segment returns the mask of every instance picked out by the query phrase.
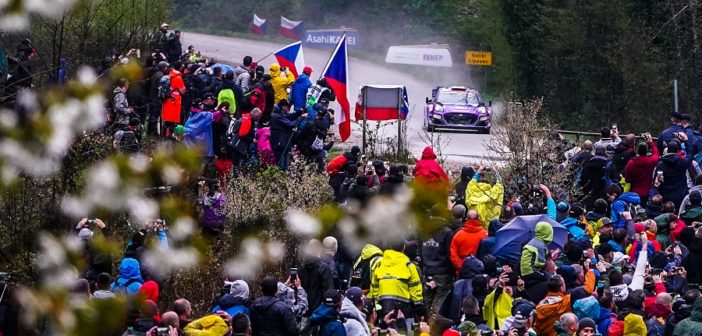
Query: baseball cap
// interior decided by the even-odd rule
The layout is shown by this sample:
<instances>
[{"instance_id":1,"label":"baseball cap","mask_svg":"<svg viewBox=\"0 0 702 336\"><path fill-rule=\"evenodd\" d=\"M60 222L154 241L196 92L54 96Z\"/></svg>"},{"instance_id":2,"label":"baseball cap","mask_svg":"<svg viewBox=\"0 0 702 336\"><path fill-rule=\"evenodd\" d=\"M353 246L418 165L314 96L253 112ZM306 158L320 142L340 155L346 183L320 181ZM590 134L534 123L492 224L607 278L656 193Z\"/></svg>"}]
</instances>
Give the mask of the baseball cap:
<instances>
[{"instance_id":1,"label":"baseball cap","mask_svg":"<svg viewBox=\"0 0 702 336\"><path fill-rule=\"evenodd\" d=\"M170 27L169 24L165 23L162 23L160 27L161 28L166 28Z\"/></svg>"},{"instance_id":2,"label":"baseball cap","mask_svg":"<svg viewBox=\"0 0 702 336\"><path fill-rule=\"evenodd\" d=\"M310 75L312 72L312 68L308 66L306 66L304 67L302 72L308 75Z\"/></svg>"},{"instance_id":3,"label":"baseball cap","mask_svg":"<svg viewBox=\"0 0 702 336\"><path fill-rule=\"evenodd\" d=\"M343 300L343 295L342 297L341 293L337 290L332 289L325 292L323 301L324 305L331 306L333 306L339 303Z\"/></svg>"},{"instance_id":4,"label":"baseball cap","mask_svg":"<svg viewBox=\"0 0 702 336\"><path fill-rule=\"evenodd\" d=\"M601 227L612 225L611 220L609 218L605 217L601 218L600 220L602 224Z\"/></svg>"},{"instance_id":5,"label":"baseball cap","mask_svg":"<svg viewBox=\"0 0 702 336\"><path fill-rule=\"evenodd\" d=\"M174 133L177 135L181 135L185 133L185 129L184 126L181 125L177 125L174 129Z\"/></svg>"},{"instance_id":6,"label":"baseball cap","mask_svg":"<svg viewBox=\"0 0 702 336\"><path fill-rule=\"evenodd\" d=\"M532 304L525 303L518 305L515 311L514 318L515 322L522 324L526 323L531 316L533 315L534 307Z\"/></svg>"},{"instance_id":7,"label":"baseball cap","mask_svg":"<svg viewBox=\"0 0 702 336\"><path fill-rule=\"evenodd\" d=\"M206 92L205 94L204 92L203 99L215 99L215 98L214 94L210 92Z\"/></svg>"},{"instance_id":8,"label":"baseball cap","mask_svg":"<svg viewBox=\"0 0 702 336\"><path fill-rule=\"evenodd\" d=\"M614 264L618 264L625 261L629 259L629 256L626 255L620 252L615 252L613 256L612 263Z\"/></svg>"},{"instance_id":9,"label":"baseball cap","mask_svg":"<svg viewBox=\"0 0 702 336\"><path fill-rule=\"evenodd\" d=\"M362 289L358 287L350 287L346 292L346 297L352 302L356 305L360 304L364 299L364 297Z\"/></svg>"}]
</instances>

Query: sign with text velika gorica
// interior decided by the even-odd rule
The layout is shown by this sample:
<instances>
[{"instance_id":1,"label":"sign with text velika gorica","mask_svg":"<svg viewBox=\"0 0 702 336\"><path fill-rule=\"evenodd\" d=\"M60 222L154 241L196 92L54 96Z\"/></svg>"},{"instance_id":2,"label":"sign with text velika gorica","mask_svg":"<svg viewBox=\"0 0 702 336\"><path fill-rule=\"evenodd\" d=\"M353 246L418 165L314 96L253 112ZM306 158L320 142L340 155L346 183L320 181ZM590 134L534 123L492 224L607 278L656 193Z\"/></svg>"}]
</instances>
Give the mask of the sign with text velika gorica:
<instances>
[{"instance_id":1,"label":"sign with text velika gorica","mask_svg":"<svg viewBox=\"0 0 702 336\"><path fill-rule=\"evenodd\" d=\"M317 30L307 30L302 41L304 46L313 47L335 47L343 35L346 34L347 38L347 46L353 48L359 47L358 34L356 30L348 28L349 29L341 28L339 29Z\"/></svg>"}]
</instances>

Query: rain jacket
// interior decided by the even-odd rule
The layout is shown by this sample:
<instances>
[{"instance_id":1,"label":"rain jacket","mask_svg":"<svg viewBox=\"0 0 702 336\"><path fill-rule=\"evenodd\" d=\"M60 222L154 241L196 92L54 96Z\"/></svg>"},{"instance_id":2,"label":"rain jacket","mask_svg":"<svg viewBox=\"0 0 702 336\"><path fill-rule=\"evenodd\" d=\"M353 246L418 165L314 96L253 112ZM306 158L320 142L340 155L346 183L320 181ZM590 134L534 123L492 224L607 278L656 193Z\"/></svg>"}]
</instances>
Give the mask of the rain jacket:
<instances>
[{"instance_id":1,"label":"rain jacket","mask_svg":"<svg viewBox=\"0 0 702 336\"><path fill-rule=\"evenodd\" d=\"M673 336L682 336L699 335L702 331L702 298L697 298L694 304L692 312L689 318L683 320L679 322L674 331Z\"/></svg>"},{"instance_id":2,"label":"rain jacket","mask_svg":"<svg viewBox=\"0 0 702 336\"><path fill-rule=\"evenodd\" d=\"M290 96L292 101L290 103L294 105L295 111L305 107L306 103L306 97L308 89L312 86L312 84L307 74L302 73L295 81L292 87Z\"/></svg>"},{"instance_id":3,"label":"rain jacket","mask_svg":"<svg viewBox=\"0 0 702 336\"><path fill-rule=\"evenodd\" d=\"M303 267L299 269L298 275L302 285L306 292L308 300L308 308L305 316L309 317L315 309L323 303L323 298L324 294L327 290L334 289L334 285L332 272L325 262L318 257L314 256L306 256L303 262Z\"/></svg>"},{"instance_id":4,"label":"rain jacket","mask_svg":"<svg viewBox=\"0 0 702 336\"><path fill-rule=\"evenodd\" d=\"M571 240L576 241L586 236L586 231L580 227L578 219L571 217L567 217L561 221L560 224L567 228L569 232L572 237Z\"/></svg>"},{"instance_id":5,"label":"rain jacket","mask_svg":"<svg viewBox=\"0 0 702 336\"><path fill-rule=\"evenodd\" d=\"M335 307L332 306L322 305L314 312L310 318L311 325L320 326L318 334L320 336L346 336L346 330L343 324L339 319L338 313Z\"/></svg>"},{"instance_id":6,"label":"rain jacket","mask_svg":"<svg viewBox=\"0 0 702 336\"><path fill-rule=\"evenodd\" d=\"M185 91L185 85L182 76L180 72L172 69L168 75L170 78L171 97L164 100L162 108L162 121L166 122L170 122L178 124L182 123L181 118L182 95Z\"/></svg>"},{"instance_id":7,"label":"rain jacket","mask_svg":"<svg viewBox=\"0 0 702 336\"><path fill-rule=\"evenodd\" d=\"M144 281L141 275L139 263L135 258L124 258L120 263L119 276L113 283L111 289L114 292L126 292L127 295L134 295L138 293Z\"/></svg>"},{"instance_id":8,"label":"rain jacket","mask_svg":"<svg viewBox=\"0 0 702 336\"><path fill-rule=\"evenodd\" d=\"M624 329L623 336L639 336L647 334L647 329L644 321L642 316L637 314L631 314L627 315L624 320ZM684 335L689 335L688 333Z\"/></svg>"},{"instance_id":9,"label":"rain jacket","mask_svg":"<svg viewBox=\"0 0 702 336\"><path fill-rule=\"evenodd\" d=\"M631 191L636 193L643 198L647 197L653 184L653 172L659 159L659 154L657 146L652 141L648 144L653 154L649 156L637 156L631 159L626 165L623 174L626 180L631 186Z\"/></svg>"},{"instance_id":10,"label":"rain jacket","mask_svg":"<svg viewBox=\"0 0 702 336\"><path fill-rule=\"evenodd\" d=\"M549 252L548 246L553 239L553 228L548 222L540 222L536 224L535 233L535 237L531 240L523 247L520 262L520 268L521 276L524 277L536 272L541 272L541 270L545 265Z\"/></svg>"},{"instance_id":11,"label":"rain jacket","mask_svg":"<svg viewBox=\"0 0 702 336\"><path fill-rule=\"evenodd\" d=\"M693 161L693 157L689 155L683 158L682 158L676 153L671 153L661 157L656 169L663 172L664 181L658 188L658 192L663 196L663 202L671 201L675 203L676 208L679 208L683 200L688 193L687 176L688 169Z\"/></svg>"},{"instance_id":12,"label":"rain jacket","mask_svg":"<svg viewBox=\"0 0 702 336\"><path fill-rule=\"evenodd\" d=\"M619 215L623 212L629 211L629 205L639 205L641 201L639 195L633 192L626 192L621 195L612 203L611 210L611 223L615 229L626 228L626 219Z\"/></svg>"},{"instance_id":13,"label":"rain jacket","mask_svg":"<svg viewBox=\"0 0 702 336\"><path fill-rule=\"evenodd\" d=\"M184 126L185 128L185 132L184 143L189 146L197 147L203 151L202 154L209 157L214 156L213 144L212 125L214 118L213 113L204 111L199 110L192 110L189 117Z\"/></svg>"},{"instance_id":14,"label":"rain jacket","mask_svg":"<svg viewBox=\"0 0 702 336\"><path fill-rule=\"evenodd\" d=\"M484 229L479 220L475 219L468 219L461 230L456 233L450 245L450 258L456 273L461 270L465 258L469 255L476 256L481 240L488 237L487 231Z\"/></svg>"},{"instance_id":15,"label":"rain jacket","mask_svg":"<svg viewBox=\"0 0 702 336\"><path fill-rule=\"evenodd\" d=\"M674 214L667 213L658 216L654 219L656 223L657 227L657 232L655 236L655 241L660 243L661 250L665 250L665 249L672 244L670 225L674 219L670 217Z\"/></svg>"},{"instance_id":16,"label":"rain jacket","mask_svg":"<svg viewBox=\"0 0 702 336\"><path fill-rule=\"evenodd\" d=\"M256 140L257 151L262 162L265 165L271 166L276 164L276 158L271 146L271 142L270 140L271 134L269 126L256 130L255 136Z\"/></svg>"},{"instance_id":17,"label":"rain jacket","mask_svg":"<svg viewBox=\"0 0 702 336\"><path fill-rule=\"evenodd\" d=\"M307 294L303 287L296 290L278 281L278 290L275 296L280 299L290 307L291 307L296 317L302 317L307 312L308 306Z\"/></svg>"},{"instance_id":18,"label":"rain jacket","mask_svg":"<svg viewBox=\"0 0 702 336\"><path fill-rule=\"evenodd\" d=\"M431 147L427 146L424 150L420 161L417 162L415 166L414 173L415 181L422 183L425 185L438 189L448 186L448 177L442 167L435 161L437 157Z\"/></svg>"},{"instance_id":19,"label":"rain jacket","mask_svg":"<svg viewBox=\"0 0 702 336\"><path fill-rule=\"evenodd\" d=\"M279 64L273 63L270 67L271 82L274 92L274 103L277 104L280 100L289 98L286 89L294 83L295 79L293 73L289 69L285 71L286 76L284 77L281 76L281 69Z\"/></svg>"},{"instance_id":20,"label":"rain jacket","mask_svg":"<svg viewBox=\"0 0 702 336\"><path fill-rule=\"evenodd\" d=\"M478 182L480 177L480 173L475 173L468 185L466 189L466 205L468 209L477 211L483 227L487 228L491 220L498 219L502 209L504 194L504 187L500 179L499 175L497 175L497 180L494 186L483 182Z\"/></svg>"},{"instance_id":21,"label":"rain jacket","mask_svg":"<svg viewBox=\"0 0 702 336\"><path fill-rule=\"evenodd\" d=\"M501 288L497 288L486 296L482 311L483 318L485 319L486 323L490 329L501 329L507 318L511 317L511 311L513 298L505 293L503 293Z\"/></svg>"},{"instance_id":22,"label":"rain jacket","mask_svg":"<svg viewBox=\"0 0 702 336\"><path fill-rule=\"evenodd\" d=\"M392 250L386 250L383 255L383 259L373 273L371 280L371 288L369 293L369 297L377 300L389 299L421 305L423 301L422 291L423 289L417 266L409 260L405 254Z\"/></svg>"},{"instance_id":23,"label":"rain jacket","mask_svg":"<svg viewBox=\"0 0 702 336\"><path fill-rule=\"evenodd\" d=\"M423 242L421 247L423 268L423 273L425 276L444 275L451 275L455 273L451 260L451 255L450 251L454 234L450 228L444 227L435 233L433 237Z\"/></svg>"},{"instance_id":24,"label":"rain jacket","mask_svg":"<svg viewBox=\"0 0 702 336\"><path fill-rule=\"evenodd\" d=\"M196 320L188 324L183 330L186 336L222 336L226 334L228 330L228 327L225 321L220 317L216 315L210 315L197 320Z\"/></svg>"},{"instance_id":25,"label":"rain jacket","mask_svg":"<svg viewBox=\"0 0 702 336\"><path fill-rule=\"evenodd\" d=\"M553 326L554 331L556 336L573 336L566 330L564 326L561 325L560 321L556 321Z\"/></svg>"},{"instance_id":26,"label":"rain jacket","mask_svg":"<svg viewBox=\"0 0 702 336\"><path fill-rule=\"evenodd\" d=\"M341 310L339 314L344 321L344 326L346 330L346 336L363 336L370 335L370 330L366 321L366 317L348 298L344 298L342 302L342 306Z\"/></svg>"},{"instance_id":27,"label":"rain jacket","mask_svg":"<svg viewBox=\"0 0 702 336\"><path fill-rule=\"evenodd\" d=\"M113 92L113 106L117 123L124 124L124 125L128 124L130 116L129 111L129 106L126 93L122 87L116 87Z\"/></svg>"},{"instance_id":28,"label":"rain jacket","mask_svg":"<svg viewBox=\"0 0 702 336\"><path fill-rule=\"evenodd\" d=\"M599 307L599 312L598 317L594 319L597 324L597 331L603 336L608 336L608 331L610 326L616 319L616 314L612 313L609 309Z\"/></svg>"},{"instance_id":29,"label":"rain jacket","mask_svg":"<svg viewBox=\"0 0 702 336\"><path fill-rule=\"evenodd\" d=\"M476 276L483 273L484 269L483 263L478 259L474 257L467 257L460 271L460 279L453 284L450 295L445 301L440 313L444 317L454 320L455 323L460 323L462 312L462 304L464 299L472 294L473 290L473 281Z\"/></svg>"},{"instance_id":30,"label":"rain jacket","mask_svg":"<svg viewBox=\"0 0 702 336\"><path fill-rule=\"evenodd\" d=\"M217 192L212 195L206 194L203 198L203 217L202 222L204 227L217 229L221 229L223 225L226 218L225 212L226 196L218 192Z\"/></svg>"},{"instance_id":31,"label":"rain jacket","mask_svg":"<svg viewBox=\"0 0 702 336\"><path fill-rule=\"evenodd\" d=\"M571 311L570 295L567 295L561 292L549 292L544 300L539 303L536 308L534 328L539 336L555 336L556 332L552 327L562 314L566 313Z\"/></svg>"},{"instance_id":32,"label":"rain jacket","mask_svg":"<svg viewBox=\"0 0 702 336\"><path fill-rule=\"evenodd\" d=\"M373 273L380 264L380 261L382 261L383 251L374 245L370 244L366 244L363 248L359 257L353 265L352 272L352 277L350 286L360 287L362 290L367 291L370 289L370 284ZM361 265L365 260L369 260L368 267L362 269Z\"/></svg>"},{"instance_id":33,"label":"rain jacket","mask_svg":"<svg viewBox=\"0 0 702 336\"><path fill-rule=\"evenodd\" d=\"M299 330L296 321L295 315L290 307L278 298L269 296L265 296L255 300L251 309L251 328L253 332L253 336L295 336L299 335Z\"/></svg>"},{"instance_id":34,"label":"rain jacket","mask_svg":"<svg viewBox=\"0 0 702 336\"><path fill-rule=\"evenodd\" d=\"M150 300L154 302L154 303L158 303L159 292L159 288L157 283L155 281L151 280L143 283L144 284L140 287L139 292L143 297L146 300Z\"/></svg>"},{"instance_id":35,"label":"rain jacket","mask_svg":"<svg viewBox=\"0 0 702 336\"><path fill-rule=\"evenodd\" d=\"M682 216L682 215L690 206L689 195L690 194L686 195L679 209L678 214ZM702 185L698 185L700 186L694 186L690 188L689 193L691 193L695 191L702 193Z\"/></svg>"}]
</instances>

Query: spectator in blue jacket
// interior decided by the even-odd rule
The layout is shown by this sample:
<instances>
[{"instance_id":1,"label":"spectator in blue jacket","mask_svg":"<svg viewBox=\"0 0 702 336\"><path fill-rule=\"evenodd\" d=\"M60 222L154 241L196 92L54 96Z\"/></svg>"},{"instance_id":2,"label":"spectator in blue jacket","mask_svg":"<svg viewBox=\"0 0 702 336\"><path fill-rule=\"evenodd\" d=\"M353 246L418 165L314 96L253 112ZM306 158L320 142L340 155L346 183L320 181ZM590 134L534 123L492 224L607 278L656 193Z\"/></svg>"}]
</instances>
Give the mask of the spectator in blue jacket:
<instances>
[{"instance_id":1,"label":"spectator in blue jacket","mask_svg":"<svg viewBox=\"0 0 702 336\"><path fill-rule=\"evenodd\" d=\"M680 207L683 200L688 193L688 172L693 160L693 156L688 153L683 157L679 154L681 147L681 142L674 139L667 143L667 153L660 158L656 168L656 174L662 174L662 180L657 188L658 192L663 196L663 202L672 201L675 205L676 209ZM688 141L687 136L683 133L676 133L676 136L685 143Z\"/></svg>"},{"instance_id":2,"label":"spectator in blue jacket","mask_svg":"<svg viewBox=\"0 0 702 336\"><path fill-rule=\"evenodd\" d=\"M685 131L681 124L681 120L684 118L683 115L677 112L673 112L670 119L671 124L668 128L661 132L660 136L658 137L657 144L658 149L659 153L663 153L663 151L667 145L668 142L674 138L674 134Z\"/></svg>"},{"instance_id":3,"label":"spectator in blue jacket","mask_svg":"<svg viewBox=\"0 0 702 336\"><path fill-rule=\"evenodd\" d=\"M296 79L292 86L290 95L293 106L295 111L306 108L306 97L308 90L312 85L310 78L312 71L311 67L305 66L303 70L301 75Z\"/></svg>"},{"instance_id":4,"label":"spectator in blue jacket","mask_svg":"<svg viewBox=\"0 0 702 336\"><path fill-rule=\"evenodd\" d=\"M249 307L249 286L244 280L237 280L232 282L225 281L225 288L229 287L229 293L226 293L217 299L215 307L212 309L212 313L216 313L218 311L224 311L231 316L236 316L239 312L250 316Z\"/></svg>"},{"instance_id":5,"label":"spectator in blue jacket","mask_svg":"<svg viewBox=\"0 0 702 336\"><path fill-rule=\"evenodd\" d=\"M139 263L135 258L124 258L120 263L119 276L112 285L111 290L116 293L123 293L130 296L138 293L144 281L141 275Z\"/></svg>"}]
</instances>

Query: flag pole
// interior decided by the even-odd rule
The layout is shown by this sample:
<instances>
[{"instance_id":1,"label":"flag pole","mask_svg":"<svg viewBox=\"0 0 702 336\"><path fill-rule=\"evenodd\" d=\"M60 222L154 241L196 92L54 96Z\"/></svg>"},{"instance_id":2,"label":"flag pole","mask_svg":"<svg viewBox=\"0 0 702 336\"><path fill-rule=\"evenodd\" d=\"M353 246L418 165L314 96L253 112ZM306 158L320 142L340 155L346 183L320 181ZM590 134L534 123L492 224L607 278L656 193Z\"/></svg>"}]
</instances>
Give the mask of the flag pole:
<instances>
[{"instance_id":1,"label":"flag pole","mask_svg":"<svg viewBox=\"0 0 702 336\"><path fill-rule=\"evenodd\" d=\"M346 37L346 34L344 34L337 44L331 55L330 55L329 59L320 75L319 79L318 80L323 78L326 72L332 61L333 56L336 54L341 45L342 41L344 41Z\"/></svg>"},{"instance_id":2,"label":"flag pole","mask_svg":"<svg viewBox=\"0 0 702 336\"><path fill-rule=\"evenodd\" d=\"M272 55L276 52L278 51L273 51L275 52L272 52L263 57L256 62L256 63L260 63L263 60Z\"/></svg>"}]
</instances>

